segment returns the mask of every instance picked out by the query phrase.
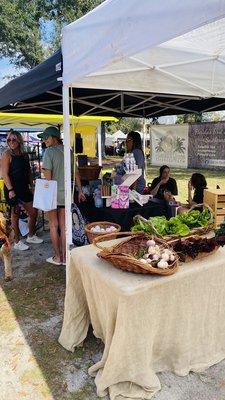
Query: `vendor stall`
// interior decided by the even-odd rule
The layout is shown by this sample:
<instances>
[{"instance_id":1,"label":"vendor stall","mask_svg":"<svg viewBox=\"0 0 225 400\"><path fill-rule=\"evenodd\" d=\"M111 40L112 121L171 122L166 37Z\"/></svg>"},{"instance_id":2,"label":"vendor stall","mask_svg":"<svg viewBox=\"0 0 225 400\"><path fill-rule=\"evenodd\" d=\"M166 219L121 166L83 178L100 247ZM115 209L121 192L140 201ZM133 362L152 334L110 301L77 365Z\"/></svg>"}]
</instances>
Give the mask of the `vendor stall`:
<instances>
[{"instance_id":1,"label":"vendor stall","mask_svg":"<svg viewBox=\"0 0 225 400\"><path fill-rule=\"evenodd\" d=\"M117 270L111 265L97 258L96 254L99 250L91 245L84 248L74 249L71 254L71 261L68 271L68 280L65 304L65 310L63 326L59 341L66 349L72 351L85 339L90 322L93 327L94 335L102 340L105 346L101 360L89 368L89 372L92 376L96 376L96 383L98 396L103 396L109 393L111 399L127 398L132 399L150 399L160 388L160 381L155 373L170 370L181 376L187 375L191 371L201 372L206 368L222 360L225 356L225 321L224 317L225 301L225 290L224 286L225 272L224 265L225 249L220 249L213 255L198 261L193 261L182 265L177 273L168 277L148 276L143 276Z\"/></svg>"}]
</instances>

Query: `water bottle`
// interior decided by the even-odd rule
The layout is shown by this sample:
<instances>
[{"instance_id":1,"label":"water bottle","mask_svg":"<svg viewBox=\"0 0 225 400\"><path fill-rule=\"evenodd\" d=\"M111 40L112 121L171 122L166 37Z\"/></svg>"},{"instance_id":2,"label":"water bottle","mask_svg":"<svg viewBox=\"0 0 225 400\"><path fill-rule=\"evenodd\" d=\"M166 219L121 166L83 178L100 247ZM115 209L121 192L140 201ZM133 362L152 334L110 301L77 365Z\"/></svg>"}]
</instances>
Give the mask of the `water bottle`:
<instances>
[{"instance_id":1,"label":"water bottle","mask_svg":"<svg viewBox=\"0 0 225 400\"><path fill-rule=\"evenodd\" d=\"M130 170L132 173L135 169L135 163L136 165L135 159L133 153L131 153L130 158Z\"/></svg>"},{"instance_id":2,"label":"water bottle","mask_svg":"<svg viewBox=\"0 0 225 400\"><path fill-rule=\"evenodd\" d=\"M128 174L130 171L130 155L128 154L126 154L125 159L125 169Z\"/></svg>"}]
</instances>

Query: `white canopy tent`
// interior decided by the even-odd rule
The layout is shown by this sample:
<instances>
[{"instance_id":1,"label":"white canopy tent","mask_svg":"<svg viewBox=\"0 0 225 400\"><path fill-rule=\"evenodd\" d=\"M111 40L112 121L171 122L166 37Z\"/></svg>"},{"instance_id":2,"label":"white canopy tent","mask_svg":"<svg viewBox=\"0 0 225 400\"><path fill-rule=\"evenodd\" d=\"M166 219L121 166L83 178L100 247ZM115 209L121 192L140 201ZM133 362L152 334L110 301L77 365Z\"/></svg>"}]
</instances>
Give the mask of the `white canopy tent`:
<instances>
[{"instance_id":1,"label":"white canopy tent","mask_svg":"<svg viewBox=\"0 0 225 400\"><path fill-rule=\"evenodd\" d=\"M214 96L225 97L225 0L187 0L183 2L176 0L169 0L161 4L158 0L107 0L98 7L78 20L65 27L62 32L63 78L63 101L64 123L65 145L66 206L67 210L67 236L68 244L72 243L71 232L71 220L69 212L71 197L69 181L70 177L69 150L69 87L91 88L135 91L140 98L140 107L144 107L145 100L141 99L141 93L146 92L159 93L174 93L178 95L205 98ZM182 98L179 105L186 101Z\"/></svg>"},{"instance_id":2,"label":"white canopy tent","mask_svg":"<svg viewBox=\"0 0 225 400\"><path fill-rule=\"evenodd\" d=\"M127 135L123 132L120 130L116 131L112 136L111 134L113 141L114 142L118 140L125 140Z\"/></svg>"}]
</instances>

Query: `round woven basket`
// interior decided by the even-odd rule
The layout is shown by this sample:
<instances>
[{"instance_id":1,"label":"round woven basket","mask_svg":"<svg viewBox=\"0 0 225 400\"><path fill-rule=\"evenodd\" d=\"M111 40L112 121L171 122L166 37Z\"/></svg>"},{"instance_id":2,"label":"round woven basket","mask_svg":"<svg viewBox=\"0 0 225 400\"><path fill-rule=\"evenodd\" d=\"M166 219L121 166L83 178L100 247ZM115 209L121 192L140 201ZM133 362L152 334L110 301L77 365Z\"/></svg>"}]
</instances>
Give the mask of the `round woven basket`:
<instances>
[{"instance_id":1,"label":"round woven basket","mask_svg":"<svg viewBox=\"0 0 225 400\"><path fill-rule=\"evenodd\" d=\"M112 222L102 221L98 221L100 222L96 222L90 223L85 225L85 231L87 236L90 243L92 243L95 238L99 236L107 235L110 233L106 232L94 232L90 229L98 225L101 228L105 229L111 226L113 226L117 229L111 233L112 235L112 239L117 237L117 233L121 230L121 226L118 224Z\"/></svg>"},{"instance_id":2,"label":"round woven basket","mask_svg":"<svg viewBox=\"0 0 225 400\"><path fill-rule=\"evenodd\" d=\"M207 208L210 212L211 216L207 226L203 227L199 227L191 229L189 233L185 237L196 235L202 235L207 233L213 229L214 229L214 216L213 211L210 206L205 203L195 205L190 208L187 212L188 213L193 210L197 207L202 207ZM161 238L166 241L170 241L173 239L180 238L180 236L178 235L171 235L163 236L158 233L151 221L151 219L148 220L143 217L139 215L138 215L133 218L133 219L135 223L138 219L146 223L150 226L152 233L153 234Z\"/></svg>"},{"instance_id":3,"label":"round woven basket","mask_svg":"<svg viewBox=\"0 0 225 400\"><path fill-rule=\"evenodd\" d=\"M174 274L178 270L179 262L177 254L174 251L175 258L174 262L170 264L168 268L162 269L154 267L147 263L142 262L137 258L137 254L142 250L147 251L147 246L146 244L149 239L154 239L156 243L164 248L169 248L166 242L159 238L143 233L119 232L116 237L123 236L130 236L123 241L111 247L107 247L100 245L100 242L113 239L112 234L108 234L103 236L99 236L93 240L93 244L97 246L101 251L97 256L113 264L116 268L135 273L147 274L168 275Z\"/></svg>"}]
</instances>

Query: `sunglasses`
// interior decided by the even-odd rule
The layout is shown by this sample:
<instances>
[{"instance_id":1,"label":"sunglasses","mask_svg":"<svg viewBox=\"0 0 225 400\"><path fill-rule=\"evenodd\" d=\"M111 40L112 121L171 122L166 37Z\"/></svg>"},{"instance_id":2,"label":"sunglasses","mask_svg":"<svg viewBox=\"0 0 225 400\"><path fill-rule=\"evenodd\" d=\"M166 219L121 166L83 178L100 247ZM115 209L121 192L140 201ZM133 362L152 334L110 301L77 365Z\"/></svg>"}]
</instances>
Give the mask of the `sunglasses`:
<instances>
[{"instance_id":1,"label":"sunglasses","mask_svg":"<svg viewBox=\"0 0 225 400\"><path fill-rule=\"evenodd\" d=\"M7 140L7 143L14 142L12 143L17 142L17 139L13 138L10 139L9 137Z\"/></svg>"}]
</instances>

